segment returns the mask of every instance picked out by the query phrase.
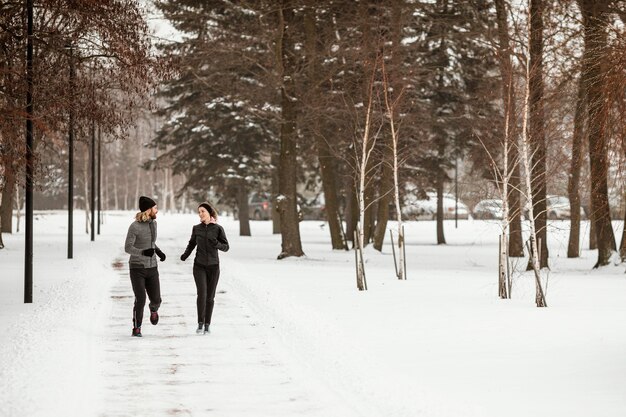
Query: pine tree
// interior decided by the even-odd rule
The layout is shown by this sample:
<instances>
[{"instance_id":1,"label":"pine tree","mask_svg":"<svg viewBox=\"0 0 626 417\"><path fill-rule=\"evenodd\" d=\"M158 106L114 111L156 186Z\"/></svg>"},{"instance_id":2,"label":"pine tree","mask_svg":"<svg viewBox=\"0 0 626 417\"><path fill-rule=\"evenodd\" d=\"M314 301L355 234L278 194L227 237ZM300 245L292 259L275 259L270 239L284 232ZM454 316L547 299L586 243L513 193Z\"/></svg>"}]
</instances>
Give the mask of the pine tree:
<instances>
[{"instance_id":1,"label":"pine tree","mask_svg":"<svg viewBox=\"0 0 626 417\"><path fill-rule=\"evenodd\" d=\"M413 122L420 123L423 134L427 139L424 146L417 146L411 164L420 167L428 182L437 192L437 243L445 243L443 224L443 197L446 182L450 180L447 172L452 169L457 158L461 158L468 149L479 146L478 136L482 142L491 142L498 133L489 120L494 120L496 112L493 99L475 100L486 91L496 89L488 75L497 67L493 51L485 41L485 36L493 27L495 20L493 11L485 1L441 0L435 3L423 5L423 10L417 14L414 24L416 28L424 28L425 33L416 32L416 65L418 70L415 76L415 101L428 116L419 116L419 110Z\"/></svg>"},{"instance_id":2,"label":"pine tree","mask_svg":"<svg viewBox=\"0 0 626 417\"><path fill-rule=\"evenodd\" d=\"M242 234L249 234L246 209L248 191L259 186L259 179L268 177L270 169L270 150L276 141L276 98L267 90L272 81L267 71L271 55L262 35L258 11L223 1L198 2L192 1L161 1L156 4L175 28L182 32L184 38L179 42L161 45L162 52L175 59L178 73L163 86L160 96L167 102L159 114L166 120L153 144L164 151L158 161L172 167L174 174L185 174L186 180L182 190L191 190L206 197L210 187L229 204L236 200L239 207Z\"/></svg>"}]
</instances>

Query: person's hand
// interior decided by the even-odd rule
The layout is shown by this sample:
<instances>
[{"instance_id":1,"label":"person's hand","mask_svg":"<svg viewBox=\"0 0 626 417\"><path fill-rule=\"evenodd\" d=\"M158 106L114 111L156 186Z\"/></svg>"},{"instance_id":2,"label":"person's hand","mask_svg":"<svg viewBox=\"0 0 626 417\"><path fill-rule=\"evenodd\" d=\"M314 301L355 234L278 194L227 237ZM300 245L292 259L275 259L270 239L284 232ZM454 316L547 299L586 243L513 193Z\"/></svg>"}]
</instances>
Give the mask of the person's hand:
<instances>
[{"instance_id":1,"label":"person's hand","mask_svg":"<svg viewBox=\"0 0 626 417\"><path fill-rule=\"evenodd\" d=\"M180 258L181 261L185 261L187 258L188 257L184 254L183 253L180 257Z\"/></svg>"},{"instance_id":2,"label":"person's hand","mask_svg":"<svg viewBox=\"0 0 626 417\"><path fill-rule=\"evenodd\" d=\"M209 244L213 246L216 246L217 244L217 239L213 238L209 238L208 241Z\"/></svg>"},{"instance_id":3,"label":"person's hand","mask_svg":"<svg viewBox=\"0 0 626 417\"><path fill-rule=\"evenodd\" d=\"M152 257L154 255L155 251L155 249L154 248L150 248L142 251L142 254L145 256Z\"/></svg>"},{"instance_id":4,"label":"person's hand","mask_svg":"<svg viewBox=\"0 0 626 417\"><path fill-rule=\"evenodd\" d=\"M159 249L155 249L155 251L161 262L165 261L166 259L166 255Z\"/></svg>"}]
</instances>

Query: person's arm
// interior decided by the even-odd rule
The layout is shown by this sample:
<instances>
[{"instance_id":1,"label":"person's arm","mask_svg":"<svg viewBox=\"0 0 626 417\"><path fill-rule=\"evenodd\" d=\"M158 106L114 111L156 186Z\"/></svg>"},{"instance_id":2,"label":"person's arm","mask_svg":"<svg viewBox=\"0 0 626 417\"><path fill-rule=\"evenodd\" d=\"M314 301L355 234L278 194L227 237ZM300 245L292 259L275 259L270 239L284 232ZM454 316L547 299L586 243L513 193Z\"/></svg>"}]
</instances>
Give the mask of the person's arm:
<instances>
[{"instance_id":1,"label":"person's arm","mask_svg":"<svg viewBox=\"0 0 626 417\"><path fill-rule=\"evenodd\" d=\"M219 250L226 252L229 250L229 244L226 237L225 233L222 227L220 226L215 247Z\"/></svg>"},{"instance_id":2,"label":"person's arm","mask_svg":"<svg viewBox=\"0 0 626 417\"><path fill-rule=\"evenodd\" d=\"M131 225L128 230L127 236L125 242L125 252L131 255L141 256L143 251L143 250L134 246L136 239L136 233L132 224Z\"/></svg>"},{"instance_id":3,"label":"person's arm","mask_svg":"<svg viewBox=\"0 0 626 417\"><path fill-rule=\"evenodd\" d=\"M156 244L157 234L157 224L155 220L154 223L154 243L153 241L154 247L154 251L162 263L166 260L166 256Z\"/></svg>"},{"instance_id":4,"label":"person's arm","mask_svg":"<svg viewBox=\"0 0 626 417\"><path fill-rule=\"evenodd\" d=\"M192 230L191 237L187 246L187 247L184 252L181 256L180 259L184 261L186 260L194 249L196 245L196 240L194 234L194 230L192 227Z\"/></svg>"},{"instance_id":5,"label":"person's arm","mask_svg":"<svg viewBox=\"0 0 626 417\"><path fill-rule=\"evenodd\" d=\"M157 220L153 221L154 241L151 243L153 243L154 251L157 255L161 261L164 261L166 257L165 255L157 245L156 243L157 237L157 225L156 221Z\"/></svg>"},{"instance_id":6,"label":"person's arm","mask_svg":"<svg viewBox=\"0 0 626 417\"><path fill-rule=\"evenodd\" d=\"M153 228L154 232L153 241L153 246L155 250L155 252L161 252L160 248L158 247L156 243L157 239L157 224L156 220L153 220Z\"/></svg>"}]
</instances>

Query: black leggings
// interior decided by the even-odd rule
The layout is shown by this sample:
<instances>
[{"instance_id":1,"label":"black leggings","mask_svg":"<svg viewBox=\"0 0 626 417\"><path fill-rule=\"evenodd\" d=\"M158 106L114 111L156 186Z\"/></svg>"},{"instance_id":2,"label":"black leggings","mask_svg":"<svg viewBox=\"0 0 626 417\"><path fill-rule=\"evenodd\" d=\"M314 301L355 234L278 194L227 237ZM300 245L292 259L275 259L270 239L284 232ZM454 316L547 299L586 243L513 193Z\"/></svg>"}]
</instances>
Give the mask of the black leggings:
<instances>
[{"instance_id":1,"label":"black leggings","mask_svg":"<svg viewBox=\"0 0 626 417\"><path fill-rule=\"evenodd\" d=\"M144 309L146 301L146 292L150 301L149 305L150 311L157 311L161 305L160 285L158 269L156 266L151 268L130 269L130 277L135 298L133 310L133 323L134 327L140 327L142 323Z\"/></svg>"},{"instance_id":2,"label":"black leggings","mask_svg":"<svg viewBox=\"0 0 626 417\"><path fill-rule=\"evenodd\" d=\"M197 305L198 323L211 324L211 320L214 303L215 294L220 272L219 265L213 265L205 266L194 264L193 273L197 289Z\"/></svg>"}]
</instances>

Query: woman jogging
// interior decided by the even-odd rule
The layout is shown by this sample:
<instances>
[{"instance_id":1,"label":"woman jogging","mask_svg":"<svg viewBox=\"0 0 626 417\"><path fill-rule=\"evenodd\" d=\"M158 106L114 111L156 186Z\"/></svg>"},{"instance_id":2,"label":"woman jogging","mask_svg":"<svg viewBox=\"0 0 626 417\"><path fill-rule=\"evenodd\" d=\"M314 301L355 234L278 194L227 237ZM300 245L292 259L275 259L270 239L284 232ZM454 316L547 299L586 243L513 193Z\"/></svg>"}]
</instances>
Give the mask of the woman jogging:
<instances>
[{"instance_id":1,"label":"woman jogging","mask_svg":"<svg viewBox=\"0 0 626 417\"><path fill-rule=\"evenodd\" d=\"M193 250L197 247L194 261L193 274L197 289L197 306L198 326L196 333L209 333L216 289L220 274L218 250L225 252L229 250L229 245L223 228L217 224L217 212L209 203L203 202L198 207L198 213L201 223L193 226L191 237L186 249L180 258L183 262L188 258Z\"/></svg>"},{"instance_id":2,"label":"woman jogging","mask_svg":"<svg viewBox=\"0 0 626 417\"><path fill-rule=\"evenodd\" d=\"M125 242L125 251L130 255L129 264L132 287L135 297L133 312L133 323L132 336L142 337L141 328L147 292L149 300L150 320L153 325L157 324L159 319L158 312L161 303L160 284L156 256L163 262L167 256L156 246L157 230L156 218L158 211L155 201L142 195L139 200L139 206L140 212L136 214L134 222L130 225Z\"/></svg>"}]
</instances>

